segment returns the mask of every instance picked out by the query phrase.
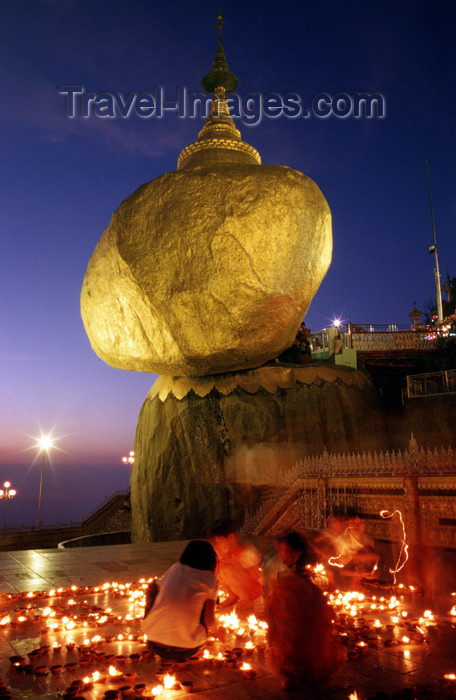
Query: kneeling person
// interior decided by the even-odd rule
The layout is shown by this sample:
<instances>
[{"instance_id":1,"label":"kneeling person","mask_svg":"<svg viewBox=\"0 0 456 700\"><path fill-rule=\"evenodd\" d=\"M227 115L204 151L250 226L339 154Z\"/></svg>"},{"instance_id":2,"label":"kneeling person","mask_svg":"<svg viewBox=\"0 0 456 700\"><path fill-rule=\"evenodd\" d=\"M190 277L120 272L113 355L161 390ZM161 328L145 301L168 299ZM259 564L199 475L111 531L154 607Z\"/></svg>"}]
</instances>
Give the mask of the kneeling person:
<instances>
[{"instance_id":1,"label":"kneeling person","mask_svg":"<svg viewBox=\"0 0 456 700\"><path fill-rule=\"evenodd\" d=\"M209 629L215 625L214 611L218 588L218 584L215 572L217 560L216 554L210 542L200 540L193 540L185 548L178 562L172 565L161 578L151 584L147 594L145 615L142 624L142 632L147 635L148 647L158 655L178 661L183 661L197 652L206 642Z\"/></svg>"}]
</instances>

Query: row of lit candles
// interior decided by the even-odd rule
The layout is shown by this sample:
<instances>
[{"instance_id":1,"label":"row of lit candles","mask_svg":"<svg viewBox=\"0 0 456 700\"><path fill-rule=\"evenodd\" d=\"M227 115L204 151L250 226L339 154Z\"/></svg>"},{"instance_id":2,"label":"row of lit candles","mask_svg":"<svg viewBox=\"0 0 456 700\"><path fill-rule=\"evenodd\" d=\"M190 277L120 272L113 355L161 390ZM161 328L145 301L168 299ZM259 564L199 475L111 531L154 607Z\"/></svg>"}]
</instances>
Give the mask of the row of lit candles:
<instances>
[{"instance_id":1,"label":"row of lit candles","mask_svg":"<svg viewBox=\"0 0 456 700\"><path fill-rule=\"evenodd\" d=\"M0 622L4 626L9 624L29 622L33 624L44 619L48 624L44 631L50 630L54 633L75 630L79 627L88 628L88 619L83 620L77 614L70 617L64 614L60 619L60 625L56 622L48 622L56 619L66 608L78 605L86 609L90 609L88 602L79 603L71 597L61 606L38 608L20 609L21 614L14 618L14 614L5 616ZM243 625L234 613L219 616L219 622L229 632L233 633L237 638L241 637L248 631L250 635L257 633L265 633L268 624L252 615ZM123 596L127 594L141 609L144 604L144 592L148 582L141 580L138 592L132 584L105 584L101 587L94 587L93 592L103 591L107 593L118 592ZM97 635L86 637L78 647L78 651L83 652L104 642L146 640L144 636L132 634L126 635L120 634L114 637L104 637ZM133 622L142 617L142 610L135 615L117 616L113 618L110 607L90 616L92 624L124 621ZM87 689L94 683L101 683L108 677L112 679L126 679L124 674L111 665L107 675L100 671L94 671L91 676L85 676L83 680L84 685ZM177 682L174 676L165 676L164 685L158 685L151 689L152 695L158 695L162 690L174 687ZM202 661L220 663L228 660L220 653L213 656L207 648L202 655ZM48 595L51 598L62 595L73 595L78 591L74 586L69 589L51 590ZM256 673L248 663L244 661L238 670L247 678L254 678ZM250 638L245 645L245 653L252 653L255 647ZM76 646L70 637L66 645L68 652ZM56 641L49 651L61 650L62 645ZM30 599L35 597L41 599L46 595L25 594L25 598ZM90 591L85 587L83 591L86 596Z\"/></svg>"},{"instance_id":2,"label":"row of lit candles","mask_svg":"<svg viewBox=\"0 0 456 700\"><path fill-rule=\"evenodd\" d=\"M72 630L89 627L89 622L95 625L133 623L141 618L144 605L144 594L149 582L142 578L137 584L121 584L114 582L92 587L76 587L53 589L47 592L20 594L16 596L8 594L7 598L9 605L15 596L19 600L34 601L35 607L26 609L20 608L22 614L16 615L9 613L0 620L0 625L4 626L46 619L49 627L53 632ZM356 592L338 593L327 594L329 604L333 606L339 620L352 620L357 618L359 614L394 613L390 620L396 625L400 625L407 617L407 611L403 610L399 613L400 602L395 595L389 598L372 596L370 602L363 593ZM253 616L243 623L234 613L218 615L218 619L221 625L238 639L246 635L266 633L267 624ZM103 609L97 606L90 606L87 600L79 603L73 597L81 592L85 595L102 593L119 598L128 598L129 611L125 616L112 614L112 608ZM106 641L133 641L145 639L138 635L131 634L114 637L104 637L95 634L92 638L85 637L82 644L88 648ZM63 605L47 606L41 609L36 607L36 602L45 597L53 599L71 597ZM97 612L70 616L66 615L59 616L63 609L77 605L86 611L97 607ZM434 623L434 614L427 609L418 620L417 630L424 634L419 625L426 627ZM206 648L202 656L202 660L220 662L225 660L222 654L212 655ZM100 682L105 676L99 671L94 671L92 675L85 678L86 683ZM245 661L239 669L250 677L255 673ZM377 617L372 624L373 629L379 631L385 626ZM243 648L246 653L252 652L255 646L250 638ZM110 667L109 677L123 675L114 668ZM159 694L163 688L172 686L156 686L154 695ZM452 681L456 679L454 674L445 674L445 678ZM401 640L403 644L409 643L410 638L404 635ZM456 604L450 611L450 616L456 616ZM407 592L404 586L399 585L399 591ZM58 618L60 623L48 622ZM359 648L363 647L364 643L360 641ZM409 591L413 591L413 587L409 587ZM60 646L55 642L54 647Z\"/></svg>"}]
</instances>

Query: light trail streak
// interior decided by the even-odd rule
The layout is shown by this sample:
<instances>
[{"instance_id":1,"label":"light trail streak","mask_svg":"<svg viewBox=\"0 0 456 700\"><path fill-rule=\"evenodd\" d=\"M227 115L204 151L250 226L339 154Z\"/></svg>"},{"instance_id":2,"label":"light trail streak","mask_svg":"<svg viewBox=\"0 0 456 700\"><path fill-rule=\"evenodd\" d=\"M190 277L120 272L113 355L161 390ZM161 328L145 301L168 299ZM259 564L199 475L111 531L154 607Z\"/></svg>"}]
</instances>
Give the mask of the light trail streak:
<instances>
[{"instance_id":1,"label":"light trail streak","mask_svg":"<svg viewBox=\"0 0 456 700\"><path fill-rule=\"evenodd\" d=\"M344 568L344 564L338 562L339 558L340 560L345 554L348 550L348 545L345 545L343 549L339 555L331 557L328 559L328 563L330 566L334 566L340 568ZM347 537L347 532L353 528L349 527L348 526L344 532L344 536Z\"/></svg>"},{"instance_id":2,"label":"light trail streak","mask_svg":"<svg viewBox=\"0 0 456 700\"><path fill-rule=\"evenodd\" d=\"M403 534L400 551L397 560L395 569L389 569L390 573L393 574L393 579L394 585L396 582L396 574L400 572L404 566L408 559L408 545L406 542L406 534L405 525L402 517L402 513L397 509L392 512L386 511L388 510L383 510L380 512L380 516L385 519L391 518L398 513L402 527L402 534ZM403 556L405 557L401 564L401 561Z\"/></svg>"}]
</instances>

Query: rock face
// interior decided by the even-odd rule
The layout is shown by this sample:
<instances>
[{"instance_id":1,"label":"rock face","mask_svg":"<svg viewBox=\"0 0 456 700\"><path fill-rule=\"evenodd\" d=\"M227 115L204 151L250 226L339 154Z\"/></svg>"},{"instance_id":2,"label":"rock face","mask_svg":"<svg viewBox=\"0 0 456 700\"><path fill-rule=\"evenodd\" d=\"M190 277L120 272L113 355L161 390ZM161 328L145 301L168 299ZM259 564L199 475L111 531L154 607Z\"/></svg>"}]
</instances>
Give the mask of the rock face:
<instances>
[{"instance_id":1,"label":"rock face","mask_svg":"<svg viewBox=\"0 0 456 700\"><path fill-rule=\"evenodd\" d=\"M89 263L81 293L81 314L93 349L107 363L118 368L171 375L200 376L255 367L274 357L291 345L301 321L330 264L332 248L331 216L328 204L315 183L300 172L281 166L226 164L207 167L191 167L165 174L142 186L120 205L98 244Z\"/></svg>"},{"instance_id":2,"label":"rock face","mask_svg":"<svg viewBox=\"0 0 456 700\"><path fill-rule=\"evenodd\" d=\"M205 534L217 519L239 516L257 487L280 482L280 475L301 457L322 452L326 448L330 451L370 450L383 448L383 422L376 390L364 374L351 369L316 363L305 367L288 368L272 365L250 371L197 379L160 377L152 388L140 412L135 441L135 460L131 483L132 517L132 539L136 542L197 537Z\"/></svg>"},{"instance_id":3,"label":"rock face","mask_svg":"<svg viewBox=\"0 0 456 700\"><path fill-rule=\"evenodd\" d=\"M452 446L456 448L456 399L454 394L423 397L407 401L406 406L400 414L386 414L387 423L392 427L387 428L394 437L393 448L400 449L409 439L412 433L417 439L421 448L428 448Z\"/></svg>"}]
</instances>

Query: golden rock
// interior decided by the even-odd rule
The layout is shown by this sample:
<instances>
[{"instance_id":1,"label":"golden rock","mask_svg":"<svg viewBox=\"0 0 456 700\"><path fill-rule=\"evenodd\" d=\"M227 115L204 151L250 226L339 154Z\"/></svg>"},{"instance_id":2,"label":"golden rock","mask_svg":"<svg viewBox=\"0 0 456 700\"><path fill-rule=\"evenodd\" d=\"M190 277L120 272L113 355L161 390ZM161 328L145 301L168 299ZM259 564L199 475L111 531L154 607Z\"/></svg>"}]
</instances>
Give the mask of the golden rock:
<instances>
[{"instance_id":1,"label":"golden rock","mask_svg":"<svg viewBox=\"0 0 456 700\"><path fill-rule=\"evenodd\" d=\"M263 166L257 149L244 142L230 114L225 93L236 91L237 79L229 70L221 40L223 14L218 12L218 43L211 71L203 77L203 88L214 96L210 113L195 142L184 148L179 157L178 170L161 176L139 188L118 208L89 262L81 294L81 314L94 351L109 364L119 368L178 376L203 376L256 367L273 358L290 346L312 299L330 264L332 245L330 209L316 184L302 173L283 166Z\"/></svg>"},{"instance_id":2,"label":"golden rock","mask_svg":"<svg viewBox=\"0 0 456 700\"><path fill-rule=\"evenodd\" d=\"M331 261L332 243L330 209L318 186L302 173L283 166L231 163L187 167L161 176L142 186L121 204L101 238L90 260L81 291L81 314L93 349L107 363L118 368L178 376L200 376L256 367L276 356L290 345Z\"/></svg>"}]
</instances>

